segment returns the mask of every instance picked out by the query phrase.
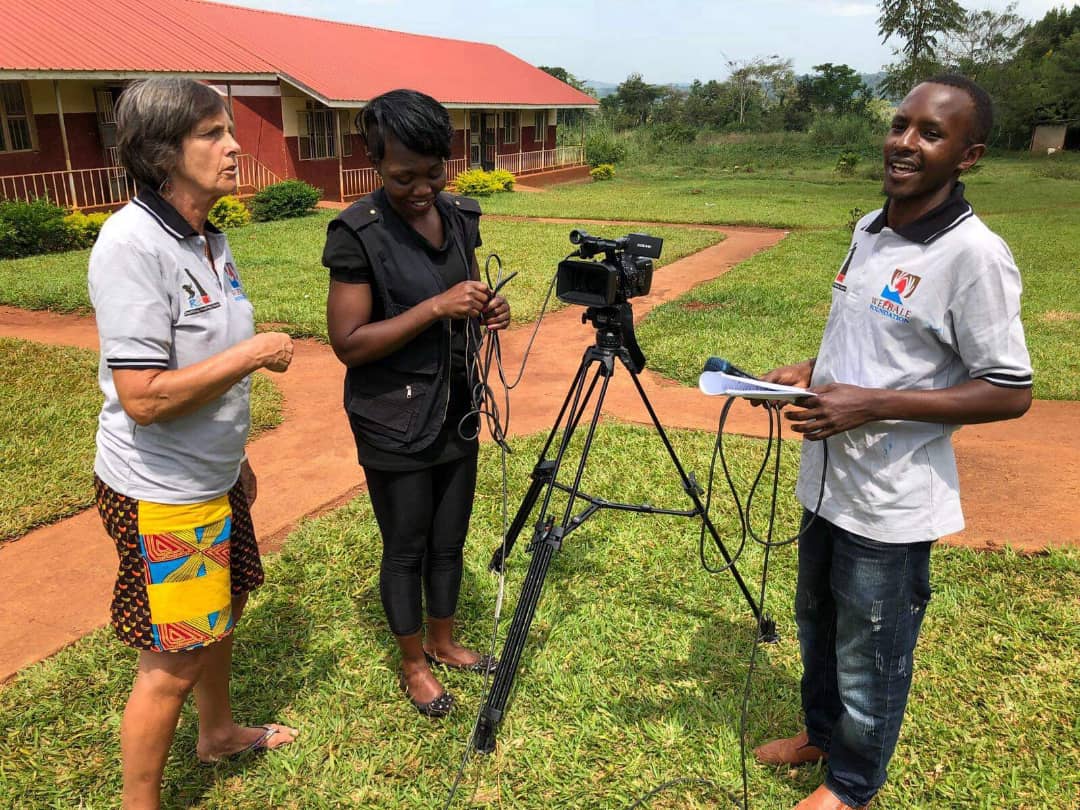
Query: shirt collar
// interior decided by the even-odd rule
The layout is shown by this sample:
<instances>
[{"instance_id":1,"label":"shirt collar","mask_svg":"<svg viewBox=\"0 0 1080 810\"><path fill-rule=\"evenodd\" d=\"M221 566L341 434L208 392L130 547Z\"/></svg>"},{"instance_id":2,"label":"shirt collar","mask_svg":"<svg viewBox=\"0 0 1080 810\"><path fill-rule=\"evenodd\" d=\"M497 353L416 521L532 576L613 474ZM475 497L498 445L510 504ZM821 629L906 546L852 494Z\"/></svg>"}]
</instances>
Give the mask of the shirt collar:
<instances>
[{"instance_id":1,"label":"shirt collar","mask_svg":"<svg viewBox=\"0 0 1080 810\"><path fill-rule=\"evenodd\" d=\"M965 185L961 182L957 182L946 200L941 204L913 222L893 229L898 235L910 241L926 244L930 243L958 225L963 221L973 215L973 209L964 197ZM888 200L876 218L863 229L867 232L877 234L887 225Z\"/></svg>"},{"instance_id":2,"label":"shirt collar","mask_svg":"<svg viewBox=\"0 0 1080 810\"><path fill-rule=\"evenodd\" d=\"M158 223L162 228L177 239L199 236L199 234L181 214L155 190L147 186L139 186L138 190L133 202L148 212ZM208 220L204 225L205 232L213 234L221 234L220 230Z\"/></svg>"}]
</instances>

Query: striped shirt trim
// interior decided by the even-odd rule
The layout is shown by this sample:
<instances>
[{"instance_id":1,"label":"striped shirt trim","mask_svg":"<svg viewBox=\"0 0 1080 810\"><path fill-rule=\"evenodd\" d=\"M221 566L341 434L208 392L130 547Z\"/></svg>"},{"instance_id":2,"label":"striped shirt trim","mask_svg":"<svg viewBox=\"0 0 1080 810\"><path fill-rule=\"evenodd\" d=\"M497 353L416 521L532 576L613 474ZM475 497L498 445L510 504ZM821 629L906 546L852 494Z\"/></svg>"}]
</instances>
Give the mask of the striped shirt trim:
<instances>
[{"instance_id":1,"label":"striped shirt trim","mask_svg":"<svg viewBox=\"0 0 1080 810\"><path fill-rule=\"evenodd\" d=\"M185 238L186 234L180 233L172 227L152 208L136 196L131 202L148 213L158 222L161 227L177 239Z\"/></svg>"},{"instance_id":2,"label":"striped shirt trim","mask_svg":"<svg viewBox=\"0 0 1080 810\"><path fill-rule=\"evenodd\" d=\"M985 381L999 387L1016 388L1030 388L1033 384L1033 379L1032 375L1012 375L996 373L990 373L974 378Z\"/></svg>"},{"instance_id":3,"label":"striped shirt trim","mask_svg":"<svg viewBox=\"0 0 1080 810\"><path fill-rule=\"evenodd\" d=\"M155 368L168 369L168 359L148 358L106 358L106 365L111 369L144 369Z\"/></svg>"},{"instance_id":4,"label":"striped shirt trim","mask_svg":"<svg viewBox=\"0 0 1080 810\"><path fill-rule=\"evenodd\" d=\"M958 226L963 222L974 215L972 207L968 205L966 212L957 217L953 222L940 230L927 237L923 240L924 244L928 244L942 236Z\"/></svg>"}]
</instances>

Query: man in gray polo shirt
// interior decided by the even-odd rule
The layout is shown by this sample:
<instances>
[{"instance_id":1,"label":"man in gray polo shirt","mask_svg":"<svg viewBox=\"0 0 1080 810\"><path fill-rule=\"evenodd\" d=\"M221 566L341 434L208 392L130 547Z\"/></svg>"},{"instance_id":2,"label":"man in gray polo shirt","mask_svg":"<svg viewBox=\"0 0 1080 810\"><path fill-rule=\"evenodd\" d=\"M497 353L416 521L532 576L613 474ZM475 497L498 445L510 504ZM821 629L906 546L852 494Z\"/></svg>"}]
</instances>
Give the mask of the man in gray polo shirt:
<instances>
[{"instance_id":1,"label":"man in gray polo shirt","mask_svg":"<svg viewBox=\"0 0 1080 810\"><path fill-rule=\"evenodd\" d=\"M761 762L788 766L828 758L825 784L797 806L797 810L835 810L864 807L882 786L900 729L911 681L913 653L930 593L929 554L934 540L963 528L951 434L959 425L1020 417L1030 405L1032 374L1020 318L1020 276L1007 245L980 221L964 198L959 176L982 157L992 121L991 101L984 91L965 77L946 75L919 84L900 104L884 144L886 206L859 221L848 253L832 285L832 306L817 358L767 373L767 380L810 388L815 393L785 414L805 440L797 492L805 511L800 539L796 613L803 664L802 697L806 728L799 735L761 745L754 753ZM812 516L824 475L824 491L817 519Z\"/></svg>"}]
</instances>

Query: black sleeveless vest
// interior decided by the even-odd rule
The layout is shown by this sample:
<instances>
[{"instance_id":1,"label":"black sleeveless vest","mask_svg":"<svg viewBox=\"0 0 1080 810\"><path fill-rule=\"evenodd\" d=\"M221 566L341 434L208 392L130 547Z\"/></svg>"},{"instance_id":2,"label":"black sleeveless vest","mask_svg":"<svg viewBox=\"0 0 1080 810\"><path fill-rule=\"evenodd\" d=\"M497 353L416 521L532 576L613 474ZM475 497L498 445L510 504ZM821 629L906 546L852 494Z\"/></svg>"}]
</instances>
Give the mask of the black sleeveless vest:
<instances>
[{"instance_id":1,"label":"black sleeveless vest","mask_svg":"<svg viewBox=\"0 0 1080 810\"><path fill-rule=\"evenodd\" d=\"M389 356L346 370L343 401L355 427L372 446L387 451L406 453L421 452L435 440L443 425L449 402L450 342L451 319L441 319ZM380 206L388 206L382 188L351 205L337 217L361 242L370 262L373 277L372 294L382 302L384 319L394 317L447 289L439 272L407 224L397 217L383 217ZM464 246L476 245L481 208L474 199L440 192L435 203L455 243L455 249L462 252L467 274L472 269L472 252ZM467 328L475 331L468 343L474 350L479 341L479 327L471 320Z\"/></svg>"}]
</instances>

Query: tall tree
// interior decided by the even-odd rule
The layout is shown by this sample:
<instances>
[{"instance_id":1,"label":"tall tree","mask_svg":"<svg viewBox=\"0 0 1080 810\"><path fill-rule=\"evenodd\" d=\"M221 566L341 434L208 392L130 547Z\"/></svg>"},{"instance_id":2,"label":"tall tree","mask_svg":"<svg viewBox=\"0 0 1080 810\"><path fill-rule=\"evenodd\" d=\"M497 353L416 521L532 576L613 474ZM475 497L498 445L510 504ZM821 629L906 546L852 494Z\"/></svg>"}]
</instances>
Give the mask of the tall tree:
<instances>
[{"instance_id":1,"label":"tall tree","mask_svg":"<svg viewBox=\"0 0 1080 810\"><path fill-rule=\"evenodd\" d=\"M900 61L886 68L887 77L883 83L885 91L893 95L901 95L918 80L940 68L937 51L939 36L958 30L964 19L964 10L956 0L880 0L879 33L885 43L894 37L902 39L904 44L898 51Z\"/></svg>"},{"instance_id":2,"label":"tall tree","mask_svg":"<svg viewBox=\"0 0 1080 810\"><path fill-rule=\"evenodd\" d=\"M943 62L974 79L978 79L987 68L1007 62L1015 55L1022 42L1028 26L1026 21L1016 13L1017 2L1010 2L1001 13L989 9L965 11L961 25L947 35L942 51Z\"/></svg>"},{"instance_id":3,"label":"tall tree","mask_svg":"<svg viewBox=\"0 0 1080 810\"><path fill-rule=\"evenodd\" d=\"M869 89L855 70L846 64L824 63L813 67L815 74L808 77L799 94L807 94L807 99L815 111L839 114L863 112L870 98Z\"/></svg>"},{"instance_id":4,"label":"tall tree","mask_svg":"<svg viewBox=\"0 0 1080 810\"><path fill-rule=\"evenodd\" d=\"M745 126L748 114L755 108L764 109L771 103L780 105L789 97L794 95L796 82L792 67L792 61L774 55L769 57L760 57L750 60L726 60L730 75L728 80L738 124Z\"/></svg>"},{"instance_id":5,"label":"tall tree","mask_svg":"<svg viewBox=\"0 0 1080 810\"><path fill-rule=\"evenodd\" d=\"M648 123L650 112L654 103L665 94L665 87L647 84L640 73L632 73L617 88L615 93L604 99L617 113L617 126L638 126Z\"/></svg>"}]
</instances>

